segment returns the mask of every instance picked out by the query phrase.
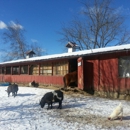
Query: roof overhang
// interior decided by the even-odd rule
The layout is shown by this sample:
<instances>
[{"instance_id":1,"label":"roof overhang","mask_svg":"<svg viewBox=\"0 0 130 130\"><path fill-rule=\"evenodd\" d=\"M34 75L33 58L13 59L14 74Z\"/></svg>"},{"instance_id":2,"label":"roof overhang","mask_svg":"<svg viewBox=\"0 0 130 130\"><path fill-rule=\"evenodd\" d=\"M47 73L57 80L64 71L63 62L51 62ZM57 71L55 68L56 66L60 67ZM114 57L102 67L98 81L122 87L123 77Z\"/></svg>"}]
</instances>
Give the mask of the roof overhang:
<instances>
[{"instance_id":1,"label":"roof overhang","mask_svg":"<svg viewBox=\"0 0 130 130\"><path fill-rule=\"evenodd\" d=\"M96 49L86 50L79 51L68 53L57 54L49 55L42 56L29 58L30 59L22 59L11 61L4 62L0 63L0 65L14 64L18 63L22 63L42 61L53 60L60 59L73 58L77 58L83 56L89 56L103 54L107 53L120 52L129 51L130 49L130 44L125 45L115 46L110 47L100 48Z\"/></svg>"}]
</instances>

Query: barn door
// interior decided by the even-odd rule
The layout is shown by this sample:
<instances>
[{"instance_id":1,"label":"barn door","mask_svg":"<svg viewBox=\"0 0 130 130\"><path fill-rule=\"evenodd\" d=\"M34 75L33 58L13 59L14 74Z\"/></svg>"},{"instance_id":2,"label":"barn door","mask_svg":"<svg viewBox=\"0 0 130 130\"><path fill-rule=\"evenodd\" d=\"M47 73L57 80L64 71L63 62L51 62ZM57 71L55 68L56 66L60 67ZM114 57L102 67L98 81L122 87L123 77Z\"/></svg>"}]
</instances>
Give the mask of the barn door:
<instances>
[{"instance_id":1,"label":"barn door","mask_svg":"<svg viewBox=\"0 0 130 130\"><path fill-rule=\"evenodd\" d=\"M84 90L88 91L88 92L92 93L94 89L93 86L93 72L94 74L93 69L93 63L85 61L84 66Z\"/></svg>"},{"instance_id":2,"label":"barn door","mask_svg":"<svg viewBox=\"0 0 130 130\"><path fill-rule=\"evenodd\" d=\"M77 59L73 59L69 60L69 72L72 72L77 70Z\"/></svg>"}]
</instances>

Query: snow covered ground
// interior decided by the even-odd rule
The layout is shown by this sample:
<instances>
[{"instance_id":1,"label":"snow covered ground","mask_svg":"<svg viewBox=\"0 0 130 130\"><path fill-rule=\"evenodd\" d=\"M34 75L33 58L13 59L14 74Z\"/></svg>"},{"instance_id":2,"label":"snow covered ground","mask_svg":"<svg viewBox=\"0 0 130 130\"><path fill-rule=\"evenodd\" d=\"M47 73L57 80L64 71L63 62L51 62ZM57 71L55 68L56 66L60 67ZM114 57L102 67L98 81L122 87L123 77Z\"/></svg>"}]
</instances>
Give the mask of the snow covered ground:
<instances>
[{"instance_id":1,"label":"snow covered ground","mask_svg":"<svg viewBox=\"0 0 130 130\"><path fill-rule=\"evenodd\" d=\"M122 101L117 100L113 100L95 97L89 96L84 96L79 94L67 95L64 96L63 105L63 109L60 110L55 108L59 105L57 103L53 104L53 109L49 110L46 109L47 105L42 109L39 105L39 101L46 92L53 91L53 90L37 88L25 87L19 87L18 97L17 95L15 98L12 96L8 97L6 92L4 91L8 88L4 86L0 86L0 130L108 130L106 129L113 130L130 130L130 102L128 101L120 100ZM107 120L107 118L112 111L120 102L122 102L124 110L124 112L123 121L117 120L111 121Z\"/></svg>"}]
</instances>

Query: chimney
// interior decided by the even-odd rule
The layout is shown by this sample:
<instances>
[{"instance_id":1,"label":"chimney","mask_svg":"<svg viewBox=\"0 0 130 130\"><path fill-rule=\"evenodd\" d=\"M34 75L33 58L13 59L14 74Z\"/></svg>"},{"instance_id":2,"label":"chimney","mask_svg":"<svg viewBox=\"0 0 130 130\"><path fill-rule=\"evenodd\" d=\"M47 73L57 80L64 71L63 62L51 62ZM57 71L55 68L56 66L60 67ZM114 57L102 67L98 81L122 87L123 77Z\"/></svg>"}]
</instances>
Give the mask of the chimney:
<instances>
[{"instance_id":1,"label":"chimney","mask_svg":"<svg viewBox=\"0 0 130 130\"><path fill-rule=\"evenodd\" d=\"M29 58L33 57L35 54L35 52L31 50L31 51L26 52L26 59Z\"/></svg>"},{"instance_id":2,"label":"chimney","mask_svg":"<svg viewBox=\"0 0 130 130\"><path fill-rule=\"evenodd\" d=\"M73 52L77 51L75 50L78 49L80 50L80 48L76 43L72 42L68 42L66 46L68 49L68 53Z\"/></svg>"}]
</instances>

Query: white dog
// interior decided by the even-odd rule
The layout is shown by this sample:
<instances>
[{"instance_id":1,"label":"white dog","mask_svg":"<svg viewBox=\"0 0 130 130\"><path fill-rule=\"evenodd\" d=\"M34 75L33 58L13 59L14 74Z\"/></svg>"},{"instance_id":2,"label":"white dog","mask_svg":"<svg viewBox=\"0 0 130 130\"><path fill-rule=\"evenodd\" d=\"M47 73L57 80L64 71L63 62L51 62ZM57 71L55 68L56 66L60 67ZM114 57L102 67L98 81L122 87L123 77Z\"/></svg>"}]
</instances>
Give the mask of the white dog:
<instances>
[{"instance_id":1,"label":"white dog","mask_svg":"<svg viewBox=\"0 0 130 130\"><path fill-rule=\"evenodd\" d=\"M123 114L123 110L122 103L120 103L113 111L109 117L108 118L109 120L113 120L119 118L120 118L121 122L122 120Z\"/></svg>"}]
</instances>

